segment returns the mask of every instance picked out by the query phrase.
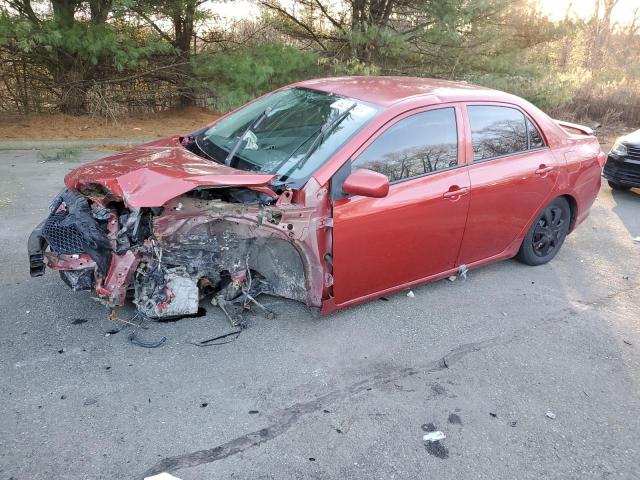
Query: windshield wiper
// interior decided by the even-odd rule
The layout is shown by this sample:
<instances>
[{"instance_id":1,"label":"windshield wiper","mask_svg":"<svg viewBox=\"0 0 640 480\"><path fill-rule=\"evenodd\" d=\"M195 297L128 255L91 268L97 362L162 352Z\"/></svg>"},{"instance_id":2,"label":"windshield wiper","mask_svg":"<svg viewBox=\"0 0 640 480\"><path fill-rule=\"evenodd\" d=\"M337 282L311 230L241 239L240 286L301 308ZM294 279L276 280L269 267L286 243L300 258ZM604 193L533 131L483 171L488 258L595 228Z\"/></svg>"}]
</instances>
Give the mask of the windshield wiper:
<instances>
[{"instance_id":1,"label":"windshield wiper","mask_svg":"<svg viewBox=\"0 0 640 480\"><path fill-rule=\"evenodd\" d=\"M205 128L200 131L195 132L188 137L186 138L192 138L195 145L202 153L206 158L213 161L217 163L221 163L213 157L208 153L205 150L199 143L198 140L198 135L202 135L203 139L206 132L206 128Z\"/></svg>"},{"instance_id":2,"label":"windshield wiper","mask_svg":"<svg viewBox=\"0 0 640 480\"><path fill-rule=\"evenodd\" d=\"M295 169L299 169L303 167L319 145L321 140L323 140L327 132L335 127L344 120L357 105L356 101L342 113L332 121L324 124L317 130L304 142L295 149L293 153L284 160L273 169L271 173L276 173L281 167L287 163L304 143L315 135L316 136L303 158L299 160L295 166Z\"/></svg>"},{"instance_id":3,"label":"windshield wiper","mask_svg":"<svg viewBox=\"0 0 640 480\"><path fill-rule=\"evenodd\" d=\"M264 119L266 119L275 108L279 104L281 99L272 105L268 107L254 120L250 124L240 137L236 141L225 159L224 163L226 166L230 166L232 160L235 156L242 142L247 134L252 130L258 127Z\"/></svg>"}]
</instances>

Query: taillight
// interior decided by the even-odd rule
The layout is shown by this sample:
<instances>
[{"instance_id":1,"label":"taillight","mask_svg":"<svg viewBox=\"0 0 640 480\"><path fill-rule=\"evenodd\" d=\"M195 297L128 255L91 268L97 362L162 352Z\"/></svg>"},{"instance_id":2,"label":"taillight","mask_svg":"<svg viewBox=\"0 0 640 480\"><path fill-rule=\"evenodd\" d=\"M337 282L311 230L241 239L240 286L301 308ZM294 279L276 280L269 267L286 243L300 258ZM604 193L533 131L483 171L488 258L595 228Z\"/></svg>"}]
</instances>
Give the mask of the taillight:
<instances>
[{"instance_id":1,"label":"taillight","mask_svg":"<svg viewBox=\"0 0 640 480\"><path fill-rule=\"evenodd\" d=\"M606 155L604 152L600 151L597 158L598 158L598 162L600 166L601 170L603 168L606 160Z\"/></svg>"}]
</instances>

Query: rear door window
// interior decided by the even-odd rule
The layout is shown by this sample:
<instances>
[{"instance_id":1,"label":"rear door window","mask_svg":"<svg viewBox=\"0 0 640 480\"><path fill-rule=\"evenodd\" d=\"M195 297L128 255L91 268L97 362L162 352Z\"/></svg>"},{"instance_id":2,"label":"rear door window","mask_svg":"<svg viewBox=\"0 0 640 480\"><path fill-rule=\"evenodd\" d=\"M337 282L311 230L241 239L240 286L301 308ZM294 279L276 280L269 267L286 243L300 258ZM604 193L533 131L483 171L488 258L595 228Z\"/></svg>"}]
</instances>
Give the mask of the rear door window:
<instances>
[{"instance_id":1,"label":"rear door window","mask_svg":"<svg viewBox=\"0 0 640 480\"><path fill-rule=\"evenodd\" d=\"M373 141L357 158L352 164L352 169L361 168L369 169L386 175L390 182L399 181L428 174L436 171L456 167L458 159L458 139L455 108L449 107L414 114L399 121L391 126Z\"/></svg>"},{"instance_id":2,"label":"rear door window","mask_svg":"<svg viewBox=\"0 0 640 480\"><path fill-rule=\"evenodd\" d=\"M528 150L529 146L529 140L525 116L517 109L499 106L479 106L473 105L467 107L471 128L474 160L479 161L516 153Z\"/></svg>"}]
</instances>

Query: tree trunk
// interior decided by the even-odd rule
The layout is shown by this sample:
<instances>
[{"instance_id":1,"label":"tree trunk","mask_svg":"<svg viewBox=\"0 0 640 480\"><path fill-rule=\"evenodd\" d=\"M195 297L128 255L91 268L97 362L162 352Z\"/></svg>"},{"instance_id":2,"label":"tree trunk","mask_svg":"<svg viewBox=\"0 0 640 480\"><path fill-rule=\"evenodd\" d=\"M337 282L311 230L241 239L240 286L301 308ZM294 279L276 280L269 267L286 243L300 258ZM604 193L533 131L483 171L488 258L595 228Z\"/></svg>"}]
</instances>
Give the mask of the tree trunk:
<instances>
[{"instance_id":1,"label":"tree trunk","mask_svg":"<svg viewBox=\"0 0 640 480\"><path fill-rule=\"evenodd\" d=\"M370 41L364 42L361 39L366 38L368 30L373 27L379 31L388 27L389 20L396 3L395 0L352 0L352 9L351 28L357 39L355 45L352 39L351 52L351 57L365 64L370 64L374 62L374 57L379 46L379 44Z\"/></svg>"},{"instance_id":2,"label":"tree trunk","mask_svg":"<svg viewBox=\"0 0 640 480\"><path fill-rule=\"evenodd\" d=\"M192 77L192 69L190 63L186 63L185 65L180 66L180 77L177 82L178 92L178 103L180 108L184 108L195 104L195 92L193 88L189 83ZM188 61L191 55L181 56L182 60Z\"/></svg>"},{"instance_id":3,"label":"tree trunk","mask_svg":"<svg viewBox=\"0 0 640 480\"><path fill-rule=\"evenodd\" d=\"M192 70L190 62L191 56L191 42L194 32L195 12L197 3L196 0L189 0L183 3L177 1L173 16L173 20L175 39L175 46L179 53L180 61L186 63L179 68L179 77L177 82L178 90L178 100L180 108L195 105L195 94L194 90L189 84L192 78Z\"/></svg>"},{"instance_id":4,"label":"tree trunk","mask_svg":"<svg viewBox=\"0 0 640 480\"><path fill-rule=\"evenodd\" d=\"M89 81L95 78L95 68L89 65L72 53L60 47L52 65L52 74L61 91L61 96L59 102L59 110L63 113L74 115L80 115L87 112L87 85ZM73 28L77 21L76 14L81 9L83 1L79 0L51 0L54 18L64 29ZM105 24L112 7L112 0L89 0L89 10L91 23L96 25Z\"/></svg>"},{"instance_id":5,"label":"tree trunk","mask_svg":"<svg viewBox=\"0 0 640 480\"><path fill-rule=\"evenodd\" d=\"M57 83L63 86L62 94L59 103L59 110L63 113L74 115L81 115L87 112L87 95L84 71L76 66L71 66L67 69L59 72L57 76Z\"/></svg>"}]
</instances>

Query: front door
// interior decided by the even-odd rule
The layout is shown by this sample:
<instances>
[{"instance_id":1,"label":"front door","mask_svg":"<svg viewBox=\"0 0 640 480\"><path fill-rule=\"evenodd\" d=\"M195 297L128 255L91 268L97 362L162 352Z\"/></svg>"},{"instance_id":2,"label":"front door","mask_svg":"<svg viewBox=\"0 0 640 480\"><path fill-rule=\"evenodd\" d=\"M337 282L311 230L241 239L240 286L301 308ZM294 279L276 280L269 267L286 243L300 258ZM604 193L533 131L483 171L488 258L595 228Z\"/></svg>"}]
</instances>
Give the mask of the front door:
<instances>
[{"instance_id":1,"label":"front door","mask_svg":"<svg viewBox=\"0 0 640 480\"><path fill-rule=\"evenodd\" d=\"M368 198L357 195L333 201L333 247L334 303L338 305L375 295L455 268L465 224L469 202L470 184L461 141L457 132L462 131L460 111L456 106L407 113L396 118L359 150L351 164L351 169L366 168L385 174L391 183L388 195L384 198Z\"/></svg>"},{"instance_id":2,"label":"front door","mask_svg":"<svg viewBox=\"0 0 640 480\"><path fill-rule=\"evenodd\" d=\"M467 105L473 162L468 165L472 191L467 224L459 259L460 263L467 264L502 255L528 226L534 214L548 202L558 177L558 167L553 155L533 122L518 109L501 105Z\"/></svg>"}]
</instances>

